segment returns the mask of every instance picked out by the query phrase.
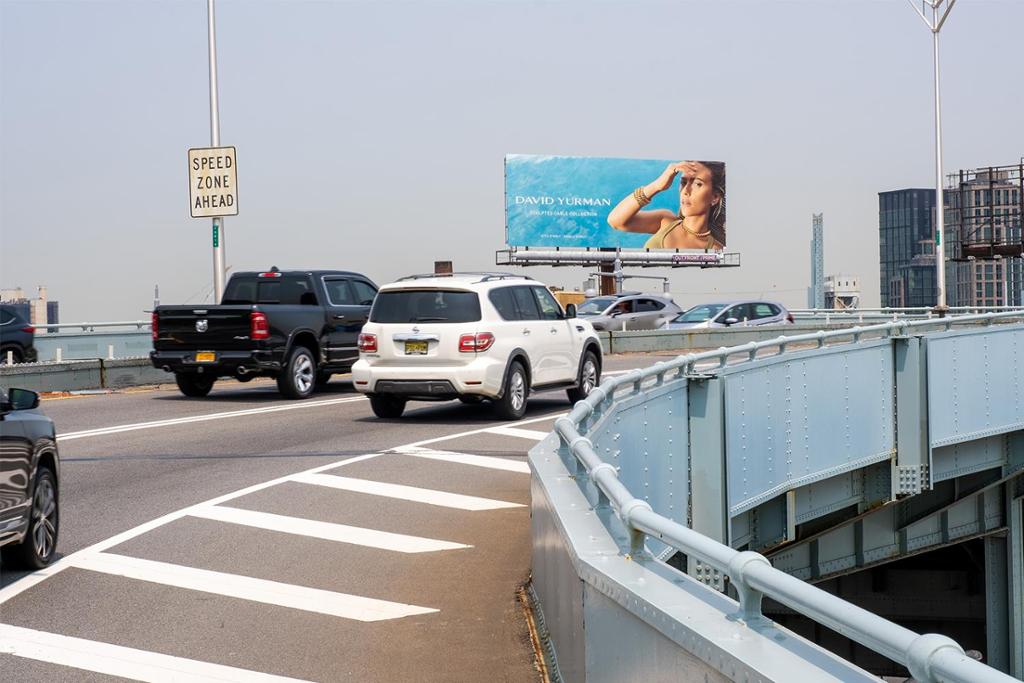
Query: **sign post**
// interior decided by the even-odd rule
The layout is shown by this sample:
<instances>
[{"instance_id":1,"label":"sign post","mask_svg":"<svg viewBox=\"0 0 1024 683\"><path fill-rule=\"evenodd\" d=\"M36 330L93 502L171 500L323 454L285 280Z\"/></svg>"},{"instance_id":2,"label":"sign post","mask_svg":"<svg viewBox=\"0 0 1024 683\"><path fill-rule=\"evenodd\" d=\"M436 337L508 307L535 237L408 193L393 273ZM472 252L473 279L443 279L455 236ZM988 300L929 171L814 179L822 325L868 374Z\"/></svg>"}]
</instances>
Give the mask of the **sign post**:
<instances>
[{"instance_id":1,"label":"sign post","mask_svg":"<svg viewBox=\"0 0 1024 683\"><path fill-rule=\"evenodd\" d=\"M210 98L211 148L220 148L219 113L216 59L214 7L214 0L207 0L208 10L209 74ZM212 239L214 263L214 289L213 293L214 303L219 303L223 294L225 283L225 268L223 215L237 215L237 195L231 194L235 200L232 212L205 214L212 217ZM234 174L234 148L230 148L232 164L232 192L235 193ZM190 174L192 166L190 149Z\"/></svg>"}]
</instances>

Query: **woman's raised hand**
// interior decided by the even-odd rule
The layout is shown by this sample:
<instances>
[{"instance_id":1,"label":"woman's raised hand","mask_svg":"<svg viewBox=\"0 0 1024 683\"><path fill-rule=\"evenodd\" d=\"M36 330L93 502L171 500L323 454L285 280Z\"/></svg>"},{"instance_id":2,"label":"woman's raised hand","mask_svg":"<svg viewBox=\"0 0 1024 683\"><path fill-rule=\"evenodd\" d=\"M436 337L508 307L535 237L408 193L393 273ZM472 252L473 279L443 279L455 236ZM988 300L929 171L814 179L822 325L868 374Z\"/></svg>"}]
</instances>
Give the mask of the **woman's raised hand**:
<instances>
[{"instance_id":1,"label":"woman's raised hand","mask_svg":"<svg viewBox=\"0 0 1024 683\"><path fill-rule=\"evenodd\" d=\"M695 169L693 162L683 161L669 164L659 177L646 186L647 193L649 196L654 193L663 191L670 187L677 173L690 174L694 173Z\"/></svg>"}]
</instances>

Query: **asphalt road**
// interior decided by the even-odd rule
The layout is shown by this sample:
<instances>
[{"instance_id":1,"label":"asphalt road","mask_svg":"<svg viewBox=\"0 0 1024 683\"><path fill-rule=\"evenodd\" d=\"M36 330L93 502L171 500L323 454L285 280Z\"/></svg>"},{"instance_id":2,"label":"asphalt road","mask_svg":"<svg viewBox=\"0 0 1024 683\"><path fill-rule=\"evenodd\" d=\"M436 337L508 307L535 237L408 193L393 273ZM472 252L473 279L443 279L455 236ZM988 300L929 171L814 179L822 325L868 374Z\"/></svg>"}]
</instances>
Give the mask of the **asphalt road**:
<instances>
[{"instance_id":1,"label":"asphalt road","mask_svg":"<svg viewBox=\"0 0 1024 683\"><path fill-rule=\"evenodd\" d=\"M186 399L170 387L46 400L41 408L57 425L62 463L60 560L47 570L30 574L0 569L0 681L167 680L274 680L278 677L323 681L538 681L528 626L515 592L529 576L529 477L525 454L569 407L563 392L532 396L525 419L516 423L495 421L487 405L414 403L400 420L379 420L346 380L337 379L307 402L282 401L271 382L222 383L205 400ZM608 358L606 368L610 373L648 365L665 357L636 356Z\"/></svg>"}]
</instances>

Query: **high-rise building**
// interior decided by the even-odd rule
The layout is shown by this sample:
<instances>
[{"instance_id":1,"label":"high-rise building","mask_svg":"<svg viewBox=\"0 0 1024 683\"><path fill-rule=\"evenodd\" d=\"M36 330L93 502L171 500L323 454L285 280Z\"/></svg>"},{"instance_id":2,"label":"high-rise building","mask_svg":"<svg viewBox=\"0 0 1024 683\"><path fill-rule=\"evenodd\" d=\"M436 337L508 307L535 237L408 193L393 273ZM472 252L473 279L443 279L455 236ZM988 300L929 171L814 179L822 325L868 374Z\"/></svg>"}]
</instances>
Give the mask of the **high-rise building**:
<instances>
[{"instance_id":1,"label":"high-rise building","mask_svg":"<svg viewBox=\"0 0 1024 683\"><path fill-rule=\"evenodd\" d=\"M909 188L879 193L880 298L882 307L930 307L937 303L934 232L935 189Z\"/></svg>"},{"instance_id":2,"label":"high-rise building","mask_svg":"<svg viewBox=\"0 0 1024 683\"><path fill-rule=\"evenodd\" d=\"M811 259L811 283L808 289L808 307L814 309L825 308L824 281L823 235L823 214L812 214L812 237L810 253Z\"/></svg>"},{"instance_id":3,"label":"high-rise building","mask_svg":"<svg viewBox=\"0 0 1024 683\"><path fill-rule=\"evenodd\" d=\"M950 306L1018 306L1024 304L1024 273L1022 231L1022 216L1024 212L1024 164L964 170L949 176L944 194L945 203L947 300Z\"/></svg>"}]
</instances>

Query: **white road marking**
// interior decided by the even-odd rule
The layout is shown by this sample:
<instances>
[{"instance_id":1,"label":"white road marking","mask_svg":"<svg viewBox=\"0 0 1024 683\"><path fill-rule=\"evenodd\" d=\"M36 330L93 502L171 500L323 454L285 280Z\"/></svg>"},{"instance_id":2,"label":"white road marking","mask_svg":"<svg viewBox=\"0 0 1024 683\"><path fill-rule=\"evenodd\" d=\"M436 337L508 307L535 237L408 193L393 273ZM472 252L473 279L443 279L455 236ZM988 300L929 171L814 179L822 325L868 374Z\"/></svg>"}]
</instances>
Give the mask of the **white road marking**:
<instances>
[{"instance_id":1,"label":"white road marking","mask_svg":"<svg viewBox=\"0 0 1024 683\"><path fill-rule=\"evenodd\" d=\"M47 579L72 566L72 562L80 555L86 555L101 552L190 514L192 509L215 505L284 483L292 480L295 475L289 475L251 486L160 517L99 542L65 557L45 568L32 573L5 587L0 590L0 605ZM379 457L380 453L372 453L309 469L303 473L315 473Z\"/></svg>"},{"instance_id":2,"label":"white road marking","mask_svg":"<svg viewBox=\"0 0 1024 683\"><path fill-rule=\"evenodd\" d=\"M293 477L292 481L306 484L329 487L342 490L394 498L444 507L474 511L524 507L520 504L434 490L362 479L345 477L329 474L303 474Z\"/></svg>"},{"instance_id":3,"label":"white road marking","mask_svg":"<svg viewBox=\"0 0 1024 683\"><path fill-rule=\"evenodd\" d=\"M432 438L412 443L401 447L402 448L417 447L448 440L489 432L495 428L503 425L499 424L450 435ZM550 414L542 417L518 421L517 425L523 425L552 420L565 416L567 413L560 413Z\"/></svg>"},{"instance_id":4,"label":"white road marking","mask_svg":"<svg viewBox=\"0 0 1024 683\"><path fill-rule=\"evenodd\" d=\"M498 457L484 456L416 447L401 447L395 450L396 453L428 459L438 460L493 469L530 474L529 466L526 462Z\"/></svg>"},{"instance_id":5,"label":"white road marking","mask_svg":"<svg viewBox=\"0 0 1024 683\"><path fill-rule=\"evenodd\" d=\"M533 440L538 441L546 438L549 433L535 430L529 430L512 427L505 426L501 427L492 428L489 433Z\"/></svg>"},{"instance_id":6,"label":"white road marking","mask_svg":"<svg viewBox=\"0 0 1024 683\"><path fill-rule=\"evenodd\" d=\"M183 683L229 682L248 683L296 682L300 680L237 668L124 647L111 644L0 624L0 653L138 681L173 681Z\"/></svg>"},{"instance_id":7,"label":"white road marking","mask_svg":"<svg viewBox=\"0 0 1024 683\"><path fill-rule=\"evenodd\" d=\"M61 434L57 436L58 442L90 437L107 435L125 432L186 424L254 415L327 406L362 401L366 401L364 396L316 401L309 401L242 410L139 423L129 424Z\"/></svg>"},{"instance_id":8,"label":"white road marking","mask_svg":"<svg viewBox=\"0 0 1024 683\"><path fill-rule=\"evenodd\" d=\"M93 553L84 555L77 554L71 563L78 568L164 585L317 613L366 622L386 620L437 612L435 608L429 608L238 575L225 573L107 553Z\"/></svg>"},{"instance_id":9,"label":"white road marking","mask_svg":"<svg viewBox=\"0 0 1024 683\"><path fill-rule=\"evenodd\" d=\"M222 506L193 507L188 516L242 525L263 529L380 549L406 553L418 553L470 548L470 545L339 524Z\"/></svg>"}]
</instances>

